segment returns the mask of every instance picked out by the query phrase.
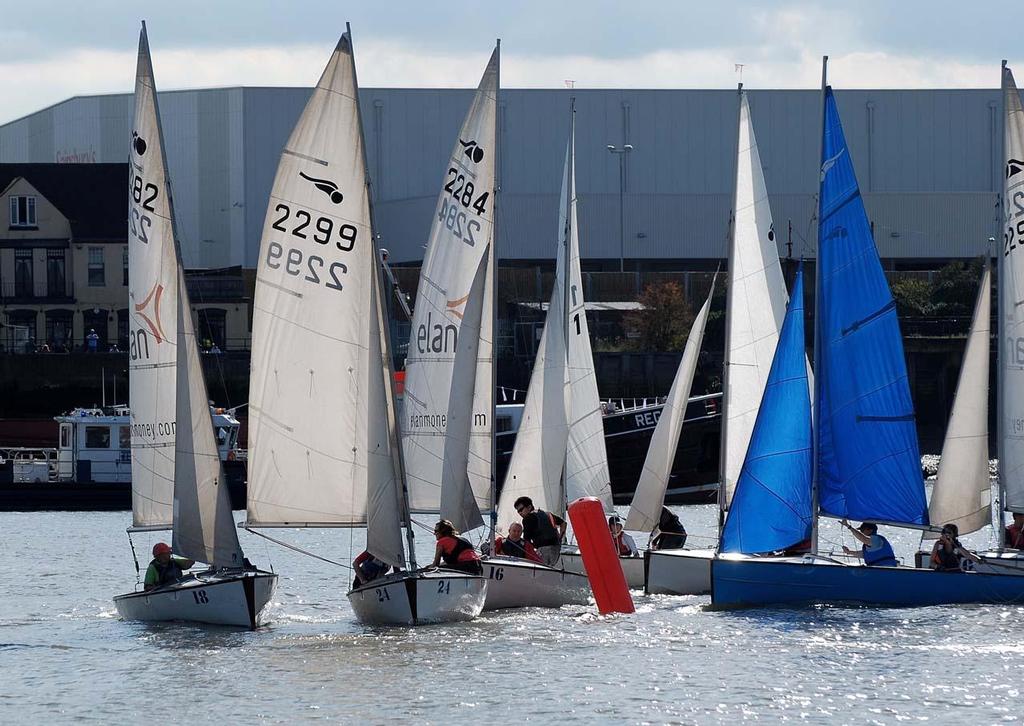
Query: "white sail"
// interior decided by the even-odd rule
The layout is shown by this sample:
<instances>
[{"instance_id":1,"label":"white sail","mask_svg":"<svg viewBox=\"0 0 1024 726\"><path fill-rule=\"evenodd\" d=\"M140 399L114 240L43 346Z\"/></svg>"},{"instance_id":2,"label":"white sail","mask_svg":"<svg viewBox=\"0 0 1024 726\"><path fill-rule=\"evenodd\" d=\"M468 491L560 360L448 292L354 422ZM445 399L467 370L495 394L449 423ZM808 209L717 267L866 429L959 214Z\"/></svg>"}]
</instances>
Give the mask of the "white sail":
<instances>
[{"instance_id":1,"label":"white sail","mask_svg":"<svg viewBox=\"0 0 1024 726\"><path fill-rule=\"evenodd\" d=\"M1004 510L1024 513L1024 247L1024 150L1024 110L1011 70L1004 66L1003 81L1005 113L1004 144L1005 166L1003 204L1004 228L1004 247L998 258L999 305L1000 309L999 400L1000 433L999 450L999 474Z\"/></svg>"},{"instance_id":2,"label":"white sail","mask_svg":"<svg viewBox=\"0 0 1024 726\"><path fill-rule=\"evenodd\" d=\"M529 496L535 507L546 511L561 512L566 504L561 484L561 476L565 462L569 433L568 411L569 407L569 377L565 340L564 293L565 265L566 204L571 150L571 141L564 164L558 234L558 246L555 281L529 384L521 420L497 508L498 526L503 528L519 519L513 505L518 496Z\"/></svg>"},{"instance_id":3,"label":"white sail","mask_svg":"<svg viewBox=\"0 0 1024 726\"><path fill-rule=\"evenodd\" d=\"M174 239L173 208L159 121L155 86L146 30L143 25L139 43L135 97L135 110L129 159L129 329L133 526L139 528L168 528L172 522L175 450L178 287L178 264Z\"/></svg>"},{"instance_id":4,"label":"white sail","mask_svg":"<svg viewBox=\"0 0 1024 726\"><path fill-rule=\"evenodd\" d=\"M991 272L987 261L980 285L950 418L944 441L939 469L929 505L929 521L937 526L955 522L961 535L976 531L991 523L991 490L988 459L988 399L991 298ZM925 532L925 538L937 537L935 532Z\"/></svg>"},{"instance_id":5,"label":"white sail","mask_svg":"<svg viewBox=\"0 0 1024 726\"><path fill-rule=\"evenodd\" d=\"M489 509L491 411L489 401L476 399L477 375L483 377L481 395L493 386L490 374L491 337L483 338L481 326L485 318L490 328L491 306L484 295L492 293L490 257L494 225L495 125L499 51L494 50L448 161L422 268L415 304L406 368L402 423L402 438L412 511L439 512L462 531L482 525L480 509ZM486 475L486 487L472 485L469 469ZM487 446L472 447L472 438L486 439ZM485 497L479 503L473 493L477 491Z\"/></svg>"},{"instance_id":6,"label":"white sail","mask_svg":"<svg viewBox=\"0 0 1024 726\"><path fill-rule=\"evenodd\" d=\"M179 352L177 367L177 418L172 548L177 554L218 567L242 567L243 556L232 515L227 485L222 476L220 459L211 419L206 385L200 361L198 345L183 274L179 274L178 299L177 348Z\"/></svg>"},{"instance_id":7,"label":"white sail","mask_svg":"<svg viewBox=\"0 0 1024 726\"><path fill-rule=\"evenodd\" d=\"M250 446L247 519L252 526L369 526L376 543L371 552L392 564L403 564L391 423L385 407L389 397L381 340L382 318L375 245L372 238L354 64L348 34L343 35L282 153L267 210L258 265L253 320L253 343L250 385ZM383 525L382 530L367 521L369 509Z\"/></svg>"},{"instance_id":8,"label":"white sail","mask_svg":"<svg viewBox=\"0 0 1024 726\"><path fill-rule=\"evenodd\" d=\"M781 269L769 202L746 94L741 92L740 103L734 228L729 258L729 283L727 287L725 362L726 371L723 392L722 471L724 499L722 503L726 508L731 500L745 456L785 315L788 298Z\"/></svg>"},{"instance_id":9,"label":"white sail","mask_svg":"<svg viewBox=\"0 0 1024 726\"><path fill-rule=\"evenodd\" d=\"M567 334L567 345L569 389L569 427L565 469L566 500L570 502L580 497L596 497L602 501L607 511L612 510L612 495L605 442L601 407L586 314L581 272L574 159L574 126L568 156L574 162L568 165L566 179L569 194L563 189L559 220L560 229L568 229L569 279L567 322L560 323ZM567 202L570 219L565 219Z\"/></svg>"},{"instance_id":10,"label":"white sail","mask_svg":"<svg viewBox=\"0 0 1024 726\"><path fill-rule=\"evenodd\" d=\"M626 521L625 528L633 531L648 532L653 531L659 521L671 470L674 460L700 352L714 289L714 282L705 302L693 321L678 369L654 431Z\"/></svg>"}]
</instances>

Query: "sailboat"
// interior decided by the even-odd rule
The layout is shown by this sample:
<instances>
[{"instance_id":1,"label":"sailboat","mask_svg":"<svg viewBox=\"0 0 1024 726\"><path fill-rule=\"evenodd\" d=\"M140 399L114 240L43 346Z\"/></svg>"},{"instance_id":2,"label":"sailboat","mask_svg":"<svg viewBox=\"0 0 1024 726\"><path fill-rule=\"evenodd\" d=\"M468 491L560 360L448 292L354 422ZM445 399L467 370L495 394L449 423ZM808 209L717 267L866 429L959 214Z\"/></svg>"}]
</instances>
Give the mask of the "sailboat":
<instances>
[{"instance_id":1,"label":"sailboat","mask_svg":"<svg viewBox=\"0 0 1024 726\"><path fill-rule=\"evenodd\" d=\"M705 302L694 319L686 342L681 360L654 432L625 524L625 529L650 533L658 525L687 405L695 374L714 291L714 281ZM678 584L678 577L673 566L662 564L666 561L659 555L671 556L687 550L654 551L647 549L642 558L619 558L630 588L644 588L647 582L653 582L655 587L647 592L672 592L668 587L659 584L661 577L672 583L671 587L686 587Z\"/></svg>"},{"instance_id":2,"label":"sailboat","mask_svg":"<svg viewBox=\"0 0 1024 726\"><path fill-rule=\"evenodd\" d=\"M500 44L490 58L448 161L425 254L413 315L405 378L401 430L412 512L438 514L464 532L484 525L482 513L493 513L493 463L494 354L493 349L496 131Z\"/></svg>"},{"instance_id":3,"label":"sailboat","mask_svg":"<svg viewBox=\"0 0 1024 726\"><path fill-rule=\"evenodd\" d=\"M497 525L506 527L520 519L513 506L519 496L530 496L536 508L564 517L568 500L586 496L600 498L608 512L613 508L598 394L582 291L576 202L574 157L575 109L573 104L564 169L559 215L560 243L556 265L556 279L528 390L520 426L497 508ZM533 606L550 607L588 602L592 591L585 575L560 566L556 568L526 560L499 556L485 559L485 573L489 579L486 609Z\"/></svg>"},{"instance_id":4,"label":"sailboat","mask_svg":"<svg viewBox=\"0 0 1024 726\"><path fill-rule=\"evenodd\" d=\"M933 486L929 507L930 522L956 525L961 536L978 530L991 523L991 490L988 456L988 399L991 302L991 269L986 259L973 314L949 422L945 435L937 480ZM918 557L918 566L928 567L928 553L921 553L924 557ZM937 532L925 531L921 541L937 538Z\"/></svg>"},{"instance_id":5,"label":"sailboat","mask_svg":"<svg viewBox=\"0 0 1024 726\"><path fill-rule=\"evenodd\" d=\"M769 201L747 97L739 85L738 136L734 196L735 213L730 241L726 315L725 368L723 379L723 407L719 478L720 526L729 507L746 453L785 315L787 295L781 268ZM648 551L645 555L645 589L651 593L687 595L708 593L711 586L710 561L717 551L713 548ZM664 489L661 484L660 495L651 499L644 515L630 513L627 529L650 532L658 520ZM673 452L678 439L676 434L666 439ZM648 457L663 455L654 448L653 438ZM666 473L655 476L650 482L658 482Z\"/></svg>"},{"instance_id":6,"label":"sailboat","mask_svg":"<svg viewBox=\"0 0 1024 726\"><path fill-rule=\"evenodd\" d=\"M935 573L915 567L853 565L817 554L817 523L821 515L921 528L929 526L915 425L895 304L883 272L858 187L832 89L826 85L823 66L823 127L821 153L815 335L815 375L812 496L812 553L802 558L719 557L712 560L712 606L743 607L771 604L797 605L850 603L886 606L912 606L975 602L1024 602L1024 582L1019 577L975 572ZM770 530L775 522L765 518L756 525Z\"/></svg>"},{"instance_id":7,"label":"sailboat","mask_svg":"<svg viewBox=\"0 0 1024 726\"><path fill-rule=\"evenodd\" d=\"M358 620L372 624L413 624L467 620L480 614L487 586L483 577L445 570L430 571L417 569L407 486L399 440L388 331L378 250L375 238L351 35L345 30L281 154L264 225L254 304L250 404L251 440L246 527L366 527L367 552L396 569L395 573L353 588L347 595Z\"/></svg>"},{"instance_id":8,"label":"sailboat","mask_svg":"<svg viewBox=\"0 0 1024 726\"><path fill-rule=\"evenodd\" d=\"M133 305L130 320L130 368L133 525L128 532L172 529L172 551L183 557L212 565L209 570L186 577L174 585L116 596L113 604L123 619L151 621L176 620L256 628L276 588L277 575L250 567L240 547L209 413L207 394L177 240L177 236L146 27L144 23L140 34L129 172L129 292Z\"/></svg>"}]
</instances>

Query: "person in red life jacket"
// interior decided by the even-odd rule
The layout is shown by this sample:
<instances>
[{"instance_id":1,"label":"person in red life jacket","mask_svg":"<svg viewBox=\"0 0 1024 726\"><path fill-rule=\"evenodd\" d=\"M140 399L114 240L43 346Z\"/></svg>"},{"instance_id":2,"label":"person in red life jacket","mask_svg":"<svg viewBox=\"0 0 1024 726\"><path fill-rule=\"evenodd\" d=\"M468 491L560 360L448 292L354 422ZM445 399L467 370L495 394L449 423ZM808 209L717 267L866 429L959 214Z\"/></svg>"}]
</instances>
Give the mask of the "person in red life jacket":
<instances>
[{"instance_id":1,"label":"person in red life jacket","mask_svg":"<svg viewBox=\"0 0 1024 726\"><path fill-rule=\"evenodd\" d=\"M162 541L154 545L152 552L154 557L146 571L144 582L144 590L148 591L177 583L184 577L184 571L194 566L194 560L173 556L171 547Z\"/></svg>"},{"instance_id":2,"label":"person in red life jacket","mask_svg":"<svg viewBox=\"0 0 1024 726\"><path fill-rule=\"evenodd\" d=\"M624 531L622 520L618 515L613 515L608 518L608 524L617 553L621 557L639 557L639 552L634 540L629 534Z\"/></svg>"},{"instance_id":3,"label":"person in red life jacket","mask_svg":"<svg viewBox=\"0 0 1024 726\"><path fill-rule=\"evenodd\" d=\"M557 564L560 558L562 544L567 526L564 520L551 513L535 508L531 498L522 495L514 503L514 507L519 514L523 521L524 538L534 546L545 564L552 567Z\"/></svg>"},{"instance_id":4,"label":"person in red life jacket","mask_svg":"<svg viewBox=\"0 0 1024 726\"><path fill-rule=\"evenodd\" d=\"M933 570L941 572L960 572L964 570L964 560L975 562L981 561L978 557L964 548L958 540L958 526L951 523L943 526L942 531L932 550L930 561Z\"/></svg>"},{"instance_id":5,"label":"person in red life jacket","mask_svg":"<svg viewBox=\"0 0 1024 726\"><path fill-rule=\"evenodd\" d=\"M862 543L861 550L850 549L844 545L843 549L846 554L864 559L865 566L899 566L891 545L886 538L879 534L877 526L874 522L864 522L857 528L852 527L845 518L840 523L849 530L858 541Z\"/></svg>"},{"instance_id":6,"label":"person in red life jacket","mask_svg":"<svg viewBox=\"0 0 1024 726\"><path fill-rule=\"evenodd\" d=\"M495 554L500 555L525 559L540 563L544 561L531 543L523 539L523 525L515 521L508 527L508 536L504 538L498 537L495 543Z\"/></svg>"},{"instance_id":7,"label":"person in red life jacket","mask_svg":"<svg viewBox=\"0 0 1024 726\"><path fill-rule=\"evenodd\" d=\"M470 541L459 535L453 524L448 520L441 520L435 525L434 532L437 542L434 559L430 567L437 568L443 561L445 569L452 569L478 575L482 574L482 567L479 555Z\"/></svg>"},{"instance_id":8,"label":"person in red life jacket","mask_svg":"<svg viewBox=\"0 0 1024 726\"><path fill-rule=\"evenodd\" d=\"M1024 550L1024 513L1015 512L1013 515L1013 523L1009 525L1005 528L1005 546L1013 549Z\"/></svg>"},{"instance_id":9,"label":"person in red life jacket","mask_svg":"<svg viewBox=\"0 0 1024 726\"><path fill-rule=\"evenodd\" d=\"M358 587L386 575L390 571L391 566L379 559L375 557L368 551L364 551L353 560L354 577L353 588Z\"/></svg>"}]
</instances>

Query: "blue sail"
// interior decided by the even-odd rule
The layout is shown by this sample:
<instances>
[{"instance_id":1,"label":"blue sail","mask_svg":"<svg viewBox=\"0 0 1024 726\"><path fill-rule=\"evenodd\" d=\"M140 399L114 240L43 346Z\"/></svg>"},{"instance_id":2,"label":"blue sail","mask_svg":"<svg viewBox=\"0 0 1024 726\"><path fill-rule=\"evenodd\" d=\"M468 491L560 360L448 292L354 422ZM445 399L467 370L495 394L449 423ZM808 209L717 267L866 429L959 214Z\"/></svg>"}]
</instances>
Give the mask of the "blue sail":
<instances>
[{"instance_id":1,"label":"blue sail","mask_svg":"<svg viewBox=\"0 0 1024 726\"><path fill-rule=\"evenodd\" d=\"M812 522L812 444L811 411L806 363L804 332L803 271L802 266L798 272L762 399L728 515L722 532L720 551L753 554L785 549L810 537Z\"/></svg>"},{"instance_id":2,"label":"blue sail","mask_svg":"<svg viewBox=\"0 0 1024 726\"><path fill-rule=\"evenodd\" d=\"M915 423L895 303L881 267L831 88L826 89L825 97L818 235L818 347L815 364L817 391L815 421L819 427L818 472L819 507L823 513L852 519L927 524L928 517Z\"/></svg>"}]
</instances>

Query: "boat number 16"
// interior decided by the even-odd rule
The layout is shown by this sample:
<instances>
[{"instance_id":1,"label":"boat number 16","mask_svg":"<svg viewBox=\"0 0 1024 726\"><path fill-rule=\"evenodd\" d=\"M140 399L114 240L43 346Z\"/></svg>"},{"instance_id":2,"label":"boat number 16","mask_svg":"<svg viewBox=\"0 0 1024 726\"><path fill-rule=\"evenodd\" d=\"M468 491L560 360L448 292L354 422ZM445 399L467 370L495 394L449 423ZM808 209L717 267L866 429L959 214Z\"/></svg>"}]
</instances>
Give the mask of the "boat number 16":
<instances>
[{"instance_id":1,"label":"boat number 16","mask_svg":"<svg viewBox=\"0 0 1024 726\"><path fill-rule=\"evenodd\" d=\"M489 572L488 579L499 580L503 580L503 568L499 567L492 566L489 567Z\"/></svg>"}]
</instances>

